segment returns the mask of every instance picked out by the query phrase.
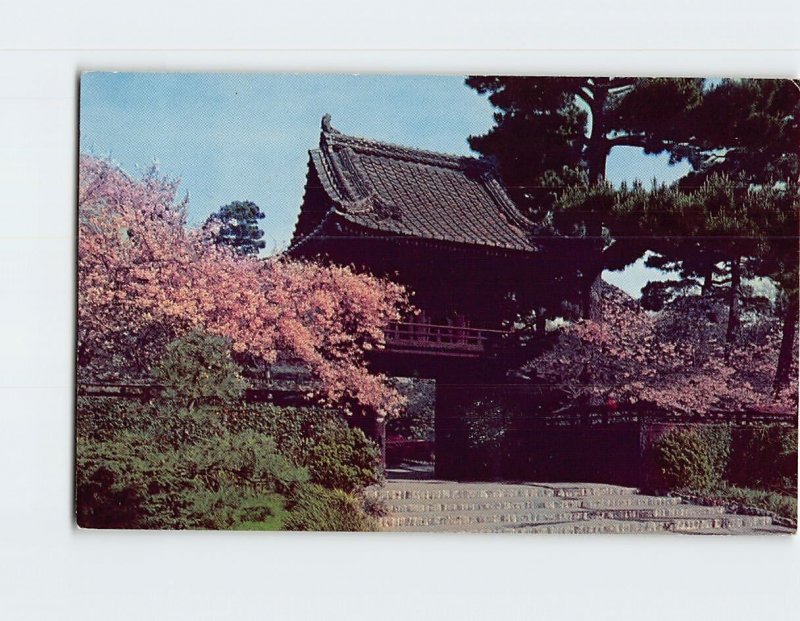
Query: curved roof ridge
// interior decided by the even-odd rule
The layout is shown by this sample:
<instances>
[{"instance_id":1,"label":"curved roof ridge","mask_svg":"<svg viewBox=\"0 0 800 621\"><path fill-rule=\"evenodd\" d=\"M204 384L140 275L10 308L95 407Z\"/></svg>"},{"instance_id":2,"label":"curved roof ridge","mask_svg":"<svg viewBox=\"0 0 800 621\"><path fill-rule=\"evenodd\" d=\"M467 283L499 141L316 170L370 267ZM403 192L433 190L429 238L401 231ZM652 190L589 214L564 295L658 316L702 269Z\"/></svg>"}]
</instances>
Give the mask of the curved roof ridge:
<instances>
[{"instance_id":1,"label":"curved roof ridge","mask_svg":"<svg viewBox=\"0 0 800 621\"><path fill-rule=\"evenodd\" d=\"M492 170L493 166L483 158L466 155L458 155L423 149L357 136L345 134L334 128L330 123L330 115L326 114L322 120L322 128L320 140L320 148L328 147L349 147L356 151L414 161L428 164L461 169L472 166L481 169Z\"/></svg>"}]
</instances>

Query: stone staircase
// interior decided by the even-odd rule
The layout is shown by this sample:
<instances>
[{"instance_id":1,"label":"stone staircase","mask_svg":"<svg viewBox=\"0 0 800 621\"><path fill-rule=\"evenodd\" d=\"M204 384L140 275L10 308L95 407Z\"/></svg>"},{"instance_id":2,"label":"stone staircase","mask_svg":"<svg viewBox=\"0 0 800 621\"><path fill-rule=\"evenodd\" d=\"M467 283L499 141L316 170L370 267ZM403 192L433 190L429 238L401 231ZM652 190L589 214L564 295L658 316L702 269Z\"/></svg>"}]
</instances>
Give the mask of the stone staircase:
<instances>
[{"instance_id":1,"label":"stone staircase","mask_svg":"<svg viewBox=\"0 0 800 621\"><path fill-rule=\"evenodd\" d=\"M735 534L792 534L793 530L773 524L769 516L730 514L722 506L703 506L685 503L680 498L642 495L635 488L593 483L465 483L429 480L389 480L384 486L367 492L386 503L388 515L380 519L382 530L412 532L480 532L577 534L592 533L632 533Z\"/></svg>"}]
</instances>

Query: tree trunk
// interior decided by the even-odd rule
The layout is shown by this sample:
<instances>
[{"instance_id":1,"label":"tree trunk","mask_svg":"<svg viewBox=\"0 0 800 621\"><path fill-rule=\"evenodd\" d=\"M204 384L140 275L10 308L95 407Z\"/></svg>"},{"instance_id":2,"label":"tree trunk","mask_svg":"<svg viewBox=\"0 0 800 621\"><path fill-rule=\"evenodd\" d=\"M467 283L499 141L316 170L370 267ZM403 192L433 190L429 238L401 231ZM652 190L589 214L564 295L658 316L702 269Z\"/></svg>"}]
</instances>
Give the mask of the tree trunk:
<instances>
[{"instance_id":1,"label":"tree trunk","mask_svg":"<svg viewBox=\"0 0 800 621\"><path fill-rule=\"evenodd\" d=\"M596 321L602 319L602 298L601 291L602 281L601 277L602 271L593 271L582 278L581 287L581 298L582 318Z\"/></svg>"},{"instance_id":2,"label":"tree trunk","mask_svg":"<svg viewBox=\"0 0 800 621\"><path fill-rule=\"evenodd\" d=\"M536 311L535 329L537 336L544 336L546 329L546 313L544 307L538 307Z\"/></svg>"},{"instance_id":3,"label":"tree trunk","mask_svg":"<svg viewBox=\"0 0 800 621\"><path fill-rule=\"evenodd\" d=\"M595 140L591 140L587 152L588 167L589 179L592 184L599 184L605 177L606 164L610 149L604 137L601 137Z\"/></svg>"},{"instance_id":4,"label":"tree trunk","mask_svg":"<svg viewBox=\"0 0 800 621\"><path fill-rule=\"evenodd\" d=\"M604 263L602 233L602 223L598 220L591 222L587 230L589 249L589 258L581 270L580 286L582 315L584 319L598 320L602 318L602 302L600 293L601 279Z\"/></svg>"},{"instance_id":5,"label":"tree trunk","mask_svg":"<svg viewBox=\"0 0 800 621\"><path fill-rule=\"evenodd\" d=\"M741 267L741 257L736 257L730 261L731 279L729 298L729 313L726 337L726 343L733 343L736 339L738 334L740 322L740 309Z\"/></svg>"},{"instance_id":6,"label":"tree trunk","mask_svg":"<svg viewBox=\"0 0 800 621\"><path fill-rule=\"evenodd\" d=\"M608 87L604 84L597 84L594 89L594 101L591 107L592 119L592 127L587 146L586 153L590 183L595 184L601 183L605 177L607 159L610 151L610 145L607 139L605 108L608 95ZM582 315L584 319L597 320L602 319L602 301L600 293L602 267L598 270L593 264L583 273L581 281L581 299ZM600 249L598 255L597 262L602 266L602 222L598 220L589 225L587 232L590 239L589 243L598 245Z\"/></svg>"},{"instance_id":7,"label":"tree trunk","mask_svg":"<svg viewBox=\"0 0 800 621\"><path fill-rule=\"evenodd\" d=\"M798 293L790 296L789 304L783 322L782 333L782 337L776 373L774 381L774 389L777 392L789 383L792 364L794 360L794 344L798 321L799 308Z\"/></svg>"},{"instance_id":8,"label":"tree trunk","mask_svg":"<svg viewBox=\"0 0 800 621\"><path fill-rule=\"evenodd\" d=\"M712 292L713 288L713 283L714 265L712 264L707 267L707 268L703 277L703 283L701 293L701 295L706 296Z\"/></svg>"},{"instance_id":9,"label":"tree trunk","mask_svg":"<svg viewBox=\"0 0 800 621\"><path fill-rule=\"evenodd\" d=\"M597 84L593 90L594 94L594 101L591 107L592 128L587 145L586 153L589 177L589 183L594 184L599 183L605 177L606 163L610 148L607 138L605 107L608 96L607 85Z\"/></svg>"}]
</instances>

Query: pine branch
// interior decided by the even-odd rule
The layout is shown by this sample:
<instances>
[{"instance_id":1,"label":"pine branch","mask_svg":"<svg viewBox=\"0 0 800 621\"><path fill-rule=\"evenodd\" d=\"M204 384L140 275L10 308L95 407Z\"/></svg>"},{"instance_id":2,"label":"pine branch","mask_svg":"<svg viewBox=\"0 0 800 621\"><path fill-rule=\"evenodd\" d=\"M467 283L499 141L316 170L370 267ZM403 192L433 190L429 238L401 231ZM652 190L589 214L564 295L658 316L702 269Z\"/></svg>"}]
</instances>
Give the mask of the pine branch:
<instances>
[{"instance_id":1,"label":"pine branch","mask_svg":"<svg viewBox=\"0 0 800 621\"><path fill-rule=\"evenodd\" d=\"M626 134L608 139L606 139L610 149L616 146L632 146L644 148L647 146L647 137L643 134Z\"/></svg>"}]
</instances>

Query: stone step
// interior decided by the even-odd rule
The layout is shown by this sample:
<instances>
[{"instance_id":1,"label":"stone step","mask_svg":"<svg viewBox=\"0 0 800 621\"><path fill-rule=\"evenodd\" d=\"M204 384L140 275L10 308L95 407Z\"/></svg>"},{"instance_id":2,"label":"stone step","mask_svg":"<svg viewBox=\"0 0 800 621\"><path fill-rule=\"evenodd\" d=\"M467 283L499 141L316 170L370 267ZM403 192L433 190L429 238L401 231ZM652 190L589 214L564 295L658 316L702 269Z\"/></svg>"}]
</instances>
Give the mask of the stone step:
<instances>
[{"instance_id":1,"label":"stone step","mask_svg":"<svg viewBox=\"0 0 800 621\"><path fill-rule=\"evenodd\" d=\"M600 509L537 509L514 512L499 512L495 510L454 511L438 512L398 512L380 519L381 525L386 528L403 528L409 526L426 526L430 527L483 525L488 524L518 524L522 525L559 522L577 522L598 519L643 521L648 520L697 519L716 519L724 516L724 507L702 507L691 505L676 505L661 507ZM738 517L757 517L755 516L735 516Z\"/></svg>"},{"instance_id":2,"label":"stone step","mask_svg":"<svg viewBox=\"0 0 800 621\"><path fill-rule=\"evenodd\" d=\"M659 521L634 521L603 519L594 519L576 523L546 524L527 527L497 529L487 532L519 534L528 533L551 534L662 534L671 532L667 522Z\"/></svg>"},{"instance_id":3,"label":"stone step","mask_svg":"<svg viewBox=\"0 0 800 621\"><path fill-rule=\"evenodd\" d=\"M670 533L664 522L655 521L645 522L636 522L620 520L610 520L596 519L577 522L560 522L526 525L507 525L503 526L490 524L483 526L475 525L468 527L451 525L434 528L427 526L411 526L390 529L399 532L436 533L507 534L530 533L568 534L593 533L624 534Z\"/></svg>"},{"instance_id":4,"label":"stone step","mask_svg":"<svg viewBox=\"0 0 800 621\"><path fill-rule=\"evenodd\" d=\"M478 498L446 500L438 499L429 500L423 499L400 499L387 501L386 505L389 512L393 514L418 513L435 513L481 511L489 511L511 513L534 510L555 509L581 509L582 500L578 499L558 499L550 497L538 498L521 498L517 500L507 497L494 499L482 499Z\"/></svg>"},{"instance_id":5,"label":"stone step","mask_svg":"<svg viewBox=\"0 0 800 621\"><path fill-rule=\"evenodd\" d=\"M515 485L491 486L476 484L463 484L456 487L452 485L436 485L425 482L424 484L412 485L405 484L401 485L392 484L376 491L368 490L368 494L387 501L407 499L422 500L438 500L516 498L555 498L554 490L539 486L519 486Z\"/></svg>"},{"instance_id":6,"label":"stone step","mask_svg":"<svg viewBox=\"0 0 800 621\"><path fill-rule=\"evenodd\" d=\"M654 507L671 507L681 504L681 499L677 497L637 496L600 496L585 498L561 498L553 497L511 498L507 497L489 498L453 499L449 500L439 499L424 499L406 498L385 500L388 511L392 513L421 512L470 511L493 510L503 512L537 509L644 509Z\"/></svg>"},{"instance_id":7,"label":"stone step","mask_svg":"<svg viewBox=\"0 0 800 621\"><path fill-rule=\"evenodd\" d=\"M588 508L613 508L636 507L672 506L679 505L683 502L680 497L672 496L619 495L613 496L606 496L585 498L581 500L581 507Z\"/></svg>"},{"instance_id":8,"label":"stone step","mask_svg":"<svg viewBox=\"0 0 800 621\"><path fill-rule=\"evenodd\" d=\"M723 536L738 535L775 535L773 534L794 535L797 529L781 526L773 523L768 526L763 525L738 528L730 528L726 529L712 528L688 529L683 531L679 531L679 534L692 535L719 535Z\"/></svg>"},{"instance_id":9,"label":"stone step","mask_svg":"<svg viewBox=\"0 0 800 621\"><path fill-rule=\"evenodd\" d=\"M434 532L471 533L504 533L515 534L530 533L553 534L643 534L654 533L699 534L722 533L745 534L781 534L794 532L788 529L772 526L769 519L755 516L733 516L729 515L712 518L682 518L663 520L620 520L599 518L576 521L554 522L535 524L521 524L449 525L437 527ZM407 526L407 527L391 529L406 532L433 532L430 526Z\"/></svg>"},{"instance_id":10,"label":"stone step","mask_svg":"<svg viewBox=\"0 0 800 621\"><path fill-rule=\"evenodd\" d=\"M578 498L600 496L629 496L638 493L635 488L597 484L548 484L544 485L524 484L472 483L460 483L428 481L391 482L382 488L367 490L368 495L385 500L406 499L435 500L440 499L504 498L537 497Z\"/></svg>"},{"instance_id":11,"label":"stone step","mask_svg":"<svg viewBox=\"0 0 800 621\"><path fill-rule=\"evenodd\" d=\"M638 494L639 490L636 488L620 486L612 486L601 484L547 484L554 490L555 496L560 497L574 498L581 497L610 496L630 496Z\"/></svg>"},{"instance_id":12,"label":"stone step","mask_svg":"<svg viewBox=\"0 0 800 621\"><path fill-rule=\"evenodd\" d=\"M595 483L463 483L429 480L392 480L383 487L368 490L368 494L383 501L390 513L380 520L382 530L412 532L580 533L632 533L731 534L783 534L795 531L772 524L771 517L726 513L725 506L704 506L683 502L680 498L642 495L635 488Z\"/></svg>"},{"instance_id":13,"label":"stone step","mask_svg":"<svg viewBox=\"0 0 800 621\"><path fill-rule=\"evenodd\" d=\"M742 531L760 528L771 528L771 519L759 516L722 515L718 517L696 517L644 520L597 519L571 523L534 525L505 529L497 529L492 532L534 533L569 534L614 533L624 534L665 532L670 533L686 533L702 531L716 532L734 530Z\"/></svg>"}]
</instances>

